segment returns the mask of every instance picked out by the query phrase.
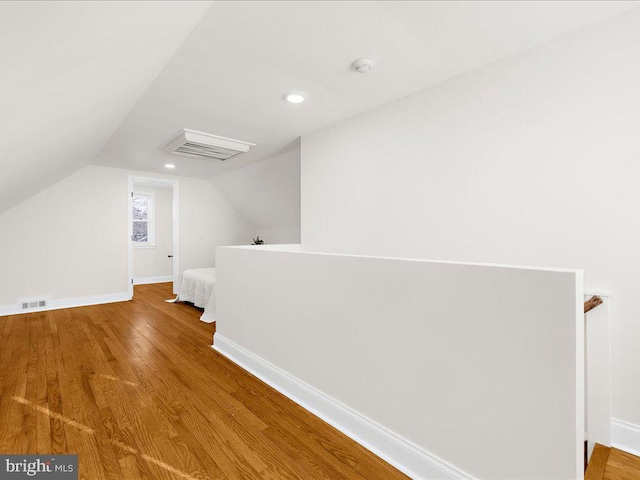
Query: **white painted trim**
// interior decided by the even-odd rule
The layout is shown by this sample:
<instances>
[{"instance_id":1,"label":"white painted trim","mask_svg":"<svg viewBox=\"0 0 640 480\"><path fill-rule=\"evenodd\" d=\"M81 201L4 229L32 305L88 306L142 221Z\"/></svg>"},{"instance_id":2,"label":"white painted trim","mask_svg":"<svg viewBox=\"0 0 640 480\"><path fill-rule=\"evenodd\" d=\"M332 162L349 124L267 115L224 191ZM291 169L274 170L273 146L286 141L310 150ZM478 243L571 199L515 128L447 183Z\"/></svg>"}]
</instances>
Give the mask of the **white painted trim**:
<instances>
[{"instance_id":1,"label":"white painted trim","mask_svg":"<svg viewBox=\"0 0 640 480\"><path fill-rule=\"evenodd\" d=\"M173 194L172 207L173 239L173 263L172 267L173 271L173 293L177 294L179 290L180 273L179 266L179 181L176 179L170 179L129 175L128 178L128 209L127 213L128 229L128 276L127 280L129 296L133 297L133 288L135 281L133 274L133 252L134 248L131 240L132 234L132 203L131 196L134 191L134 183L139 185L157 187L171 187Z\"/></svg>"},{"instance_id":2,"label":"white painted trim","mask_svg":"<svg viewBox=\"0 0 640 480\"><path fill-rule=\"evenodd\" d=\"M307 246L305 250L301 250L302 244L264 244L259 246L253 245L237 245L218 247L223 248L249 250L272 252L284 252L297 254L318 255L343 257L375 259L437 264L454 265L473 266L538 271L568 273L582 272L584 270L579 269L548 267L532 266L509 264L455 261L427 259L406 257L394 257L328 252L310 250Z\"/></svg>"},{"instance_id":3,"label":"white painted trim","mask_svg":"<svg viewBox=\"0 0 640 480\"><path fill-rule=\"evenodd\" d=\"M119 292L121 293L96 295L82 297L52 300L47 307L32 309L25 311L21 311L17 305L18 304L0 306L0 316L22 314L69 308L86 306L126 301L133 299L128 292Z\"/></svg>"},{"instance_id":4,"label":"white painted trim","mask_svg":"<svg viewBox=\"0 0 640 480\"><path fill-rule=\"evenodd\" d=\"M589 291L585 291L584 294L586 296L597 296L609 298L613 297L613 294L611 293L600 293L596 291L592 290L587 290Z\"/></svg>"},{"instance_id":5,"label":"white painted trim","mask_svg":"<svg viewBox=\"0 0 640 480\"><path fill-rule=\"evenodd\" d=\"M612 418L611 421L611 446L637 456L640 456L640 426L636 425L620 420Z\"/></svg>"},{"instance_id":6,"label":"white painted trim","mask_svg":"<svg viewBox=\"0 0 640 480\"><path fill-rule=\"evenodd\" d=\"M173 185L173 200L172 198L173 216L172 232L173 238L173 293L177 295L179 291L180 274L179 265L180 250L179 247L179 183L177 179Z\"/></svg>"},{"instance_id":7,"label":"white painted trim","mask_svg":"<svg viewBox=\"0 0 640 480\"><path fill-rule=\"evenodd\" d=\"M134 243L134 249L154 249L156 248L156 244L154 243L144 242L146 243L136 243L138 242Z\"/></svg>"},{"instance_id":8,"label":"white painted trim","mask_svg":"<svg viewBox=\"0 0 640 480\"><path fill-rule=\"evenodd\" d=\"M588 443L588 458L590 459L596 443L609 447L611 443L612 434L611 421L611 411L612 401L611 380L612 376L611 367L611 340L612 336L611 329L614 317L615 297L611 291L605 290L591 289L584 292L584 301L594 296L602 297L604 302L602 306L597 308L607 308L607 316L600 321L606 321L606 333L598 329L598 325L593 323L593 317L588 321L589 314L584 313L586 344L593 346L596 341L598 351L606 350L608 354L605 360L601 358L596 360L586 350L586 373L589 378L590 361L606 361L606 371L601 371L602 375L595 378L596 383L608 385L607 392L607 398L608 408L595 418L590 411L589 394L591 389L588 381L586 385L587 398L585 400L585 405L587 412L587 424L585 424L585 438ZM589 422L595 422L606 429L599 428L594 432L589 433ZM597 330L596 334L590 332L590 328Z\"/></svg>"},{"instance_id":9,"label":"white painted trim","mask_svg":"<svg viewBox=\"0 0 640 480\"><path fill-rule=\"evenodd\" d=\"M214 338L215 343L212 348L257 377L307 410L325 421L412 478L427 479L445 479L466 480L474 478L379 424L298 379L217 333Z\"/></svg>"},{"instance_id":10,"label":"white painted trim","mask_svg":"<svg viewBox=\"0 0 640 480\"><path fill-rule=\"evenodd\" d=\"M583 446L586 424L585 420L586 404L586 360L585 337L584 300L584 276L582 270L576 270L575 275L576 288L575 295L575 303L576 307L575 316L576 350L575 362L576 368L576 381L575 385L576 399L575 405L576 409L576 429L575 433L576 457L576 471L581 479L584 469Z\"/></svg>"},{"instance_id":11,"label":"white painted trim","mask_svg":"<svg viewBox=\"0 0 640 480\"><path fill-rule=\"evenodd\" d=\"M134 285L152 284L159 283L173 282L173 277L171 274L166 276L144 277L134 278Z\"/></svg>"}]
</instances>

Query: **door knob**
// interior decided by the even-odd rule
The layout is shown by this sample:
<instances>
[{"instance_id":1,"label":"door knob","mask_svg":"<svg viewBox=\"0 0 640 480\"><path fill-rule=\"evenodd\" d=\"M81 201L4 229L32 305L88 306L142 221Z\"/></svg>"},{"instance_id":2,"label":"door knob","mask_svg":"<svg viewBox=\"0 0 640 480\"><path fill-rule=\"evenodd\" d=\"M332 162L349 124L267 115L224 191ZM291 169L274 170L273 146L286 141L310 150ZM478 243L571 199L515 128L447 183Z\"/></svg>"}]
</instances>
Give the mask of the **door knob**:
<instances>
[{"instance_id":1,"label":"door knob","mask_svg":"<svg viewBox=\"0 0 640 480\"><path fill-rule=\"evenodd\" d=\"M173 258L173 255L168 255L168 258Z\"/></svg>"}]
</instances>

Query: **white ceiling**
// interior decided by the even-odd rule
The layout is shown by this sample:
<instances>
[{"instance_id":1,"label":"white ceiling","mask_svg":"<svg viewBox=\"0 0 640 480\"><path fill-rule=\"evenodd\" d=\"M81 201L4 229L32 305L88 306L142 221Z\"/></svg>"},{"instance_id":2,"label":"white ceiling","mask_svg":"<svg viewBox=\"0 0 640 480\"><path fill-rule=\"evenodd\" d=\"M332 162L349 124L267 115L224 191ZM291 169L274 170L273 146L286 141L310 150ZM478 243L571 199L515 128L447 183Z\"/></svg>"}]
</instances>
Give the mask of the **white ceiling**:
<instances>
[{"instance_id":1,"label":"white ceiling","mask_svg":"<svg viewBox=\"0 0 640 480\"><path fill-rule=\"evenodd\" d=\"M174 174L203 177L215 176L270 157L295 147L295 141L300 135L381 104L418 91L438 82L518 52L634 7L634 3L609 1L603 2L305 2L215 2L100 153L94 163L162 173L166 162L178 164ZM201 160L165 154L160 148L170 137L183 127L257 143L251 152L224 162ZM349 68L352 61L363 56L372 56L376 62L374 70L365 76ZM309 94L308 102L298 105L287 104L281 97L288 90L302 90Z\"/></svg>"},{"instance_id":2,"label":"white ceiling","mask_svg":"<svg viewBox=\"0 0 640 480\"><path fill-rule=\"evenodd\" d=\"M0 165L0 213L92 162L98 152L209 7L210 3L187 2L0 2Z\"/></svg>"},{"instance_id":3,"label":"white ceiling","mask_svg":"<svg viewBox=\"0 0 640 480\"><path fill-rule=\"evenodd\" d=\"M629 2L293 2L215 2L157 2L0 2L0 169L0 213L90 163L166 173L162 165L170 159L179 166L172 174L212 177L297 148L300 135L575 30L637 6ZM183 126L259 144L253 151L223 163L166 155L159 147ZM376 67L368 76L352 72L350 62L363 55L375 58ZM307 91L309 98L303 105L293 105L282 101L282 94L291 89Z\"/></svg>"}]
</instances>

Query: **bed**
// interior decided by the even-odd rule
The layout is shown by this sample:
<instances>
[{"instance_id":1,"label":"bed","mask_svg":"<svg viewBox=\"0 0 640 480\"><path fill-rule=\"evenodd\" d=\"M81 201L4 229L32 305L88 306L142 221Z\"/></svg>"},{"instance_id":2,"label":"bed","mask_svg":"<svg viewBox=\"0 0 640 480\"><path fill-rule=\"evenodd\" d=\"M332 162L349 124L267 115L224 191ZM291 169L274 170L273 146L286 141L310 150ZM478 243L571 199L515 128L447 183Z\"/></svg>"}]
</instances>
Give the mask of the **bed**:
<instances>
[{"instance_id":1,"label":"bed","mask_svg":"<svg viewBox=\"0 0 640 480\"><path fill-rule=\"evenodd\" d=\"M203 308L204 312L200 318L201 322L212 323L216 321L216 307L214 285L215 287L215 268L186 269L183 274L178 295L175 299L166 301L170 303L181 302L192 302L196 307Z\"/></svg>"}]
</instances>

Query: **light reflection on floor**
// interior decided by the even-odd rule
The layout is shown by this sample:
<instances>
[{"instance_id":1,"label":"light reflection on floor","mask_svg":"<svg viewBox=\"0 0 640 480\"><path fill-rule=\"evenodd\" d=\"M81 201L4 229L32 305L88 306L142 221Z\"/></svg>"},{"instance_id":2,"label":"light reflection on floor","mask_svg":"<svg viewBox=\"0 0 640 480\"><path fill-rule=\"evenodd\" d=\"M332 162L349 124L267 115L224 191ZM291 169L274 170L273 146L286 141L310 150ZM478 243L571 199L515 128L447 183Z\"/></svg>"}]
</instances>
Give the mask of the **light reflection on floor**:
<instances>
[{"instance_id":1,"label":"light reflection on floor","mask_svg":"<svg viewBox=\"0 0 640 480\"><path fill-rule=\"evenodd\" d=\"M57 419L74 428L84 433L95 435L97 432L89 427L56 412L54 412L45 407L33 404L34 403L22 397L15 396L11 399L21 404L29 407L52 418ZM128 445L116 440L111 440L112 444L137 456L148 462L158 466L172 473L188 480L199 480L189 474L178 469L162 461L148 455L140 452L136 449ZM114 380L121 380L116 377L112 377L105 375L99 375ZM127 382L123 381L123 383L128 383L137 386L131 382Z\"/></svg>"}]
</instances>

